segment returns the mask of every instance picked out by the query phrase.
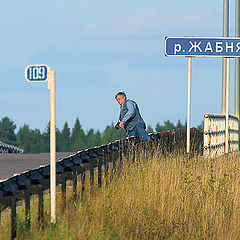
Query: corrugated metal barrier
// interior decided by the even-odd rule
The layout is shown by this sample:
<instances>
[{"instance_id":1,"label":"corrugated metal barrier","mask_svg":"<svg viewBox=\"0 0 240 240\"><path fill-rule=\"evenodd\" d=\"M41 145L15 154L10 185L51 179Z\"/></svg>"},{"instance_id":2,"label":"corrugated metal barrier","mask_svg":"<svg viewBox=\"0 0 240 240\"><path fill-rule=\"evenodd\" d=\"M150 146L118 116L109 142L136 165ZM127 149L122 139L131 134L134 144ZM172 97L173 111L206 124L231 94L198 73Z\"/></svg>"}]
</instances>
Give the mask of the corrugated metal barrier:
<instances>
[{"instance_id":1,"label":"corrugated metal barrier","mask_svg":"<svg viewBox=\"0 0 240 240\"><path fill-rule=\"evenodd\" d=\"M0 141L0 153L23 153L24 151L24 150L12 145L5 143Z\"/></svg>"},{"instance_id":2,"label":"corrugated metal barrier","mask_svg":"<svg viewBox=\"0 0 240 240\"><path fill-rule=\"evenodd\" d=\"M224 154L225 152L225 135L226 119L225 115L215 114L205 114L204 117L204 156L209 157L207 156L214 157L219 156ZM239 120L236 116L230 115L229 116L229 139L228 144L229 148L229 152L234 152L239 150Z\"/></svg>"}]
</instances>

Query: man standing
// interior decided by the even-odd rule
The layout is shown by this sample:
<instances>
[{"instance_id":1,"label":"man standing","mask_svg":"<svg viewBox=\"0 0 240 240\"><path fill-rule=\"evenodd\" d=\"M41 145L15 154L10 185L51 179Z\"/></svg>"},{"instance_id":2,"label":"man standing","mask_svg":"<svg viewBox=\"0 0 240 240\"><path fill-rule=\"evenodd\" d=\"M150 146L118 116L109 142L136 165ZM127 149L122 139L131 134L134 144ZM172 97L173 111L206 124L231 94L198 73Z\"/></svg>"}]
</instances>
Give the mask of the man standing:
<instances>
[{"instance_id":1,"label":"man standing","mask_svg":"<svg viewBox=\"0 0 240 240\"><path fill-rule=\"evenodd\" d=\"M121 128L125 127L124 128L127 132L128 137L135 136L139 136L141 137L143 141L148 141L149 137L146 131L146 125L140 114L140 112L137 103L131 100L126 99L126 94L123 92L118 92L115 96L115 98L120 105L120 110L119 121L117 125Z\"/></svg>"}]
</instances>

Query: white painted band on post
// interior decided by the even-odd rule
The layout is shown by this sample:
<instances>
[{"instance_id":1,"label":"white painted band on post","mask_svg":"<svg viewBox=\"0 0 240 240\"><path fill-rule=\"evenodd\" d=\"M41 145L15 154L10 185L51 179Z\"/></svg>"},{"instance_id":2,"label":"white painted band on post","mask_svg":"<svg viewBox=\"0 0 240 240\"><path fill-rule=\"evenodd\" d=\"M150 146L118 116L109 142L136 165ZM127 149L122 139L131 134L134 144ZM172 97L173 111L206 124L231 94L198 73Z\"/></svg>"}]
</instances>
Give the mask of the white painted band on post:
<instances>
[{"instance_id":1,"label":"white painted band on post","mask_svg":"<svg viewBox=\"0 0 240 240\"><path fill-rule=\"evenodd\" d=\"M188 57L188 95L187 100L188 98L187 103L187 153L191 152L190 151L190 112L191 108L190 110L191 104L191 57Z\"/></svg>"}]
</instances>

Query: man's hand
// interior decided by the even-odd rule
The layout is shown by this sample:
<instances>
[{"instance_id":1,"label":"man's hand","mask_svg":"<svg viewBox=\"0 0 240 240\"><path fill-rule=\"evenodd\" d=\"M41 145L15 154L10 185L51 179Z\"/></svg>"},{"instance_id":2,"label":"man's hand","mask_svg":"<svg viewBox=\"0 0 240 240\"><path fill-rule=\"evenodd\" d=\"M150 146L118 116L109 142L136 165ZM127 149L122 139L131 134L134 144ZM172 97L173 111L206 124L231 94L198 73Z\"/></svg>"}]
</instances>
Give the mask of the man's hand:
<instances>
[{"instance_id":1,"label":"man's hand","mask_svg":"<svg viewBox=\"0 0 240 240\"><path fill-rule=\"evenodd\" d=\"M123 128L124 125L124 121L122 121L119 123L119 127Z\"/></svg>"}]
</instances>

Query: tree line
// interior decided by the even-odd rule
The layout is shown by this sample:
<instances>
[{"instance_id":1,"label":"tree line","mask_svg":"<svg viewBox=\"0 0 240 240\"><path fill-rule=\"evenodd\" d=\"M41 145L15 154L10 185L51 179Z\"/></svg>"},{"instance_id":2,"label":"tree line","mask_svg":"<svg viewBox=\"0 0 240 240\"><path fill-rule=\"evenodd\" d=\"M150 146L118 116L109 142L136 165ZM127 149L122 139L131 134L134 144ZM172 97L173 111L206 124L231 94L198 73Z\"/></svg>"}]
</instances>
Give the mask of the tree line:
<instances>
[{"instance_id":1,"label":"tree line","mask_svg":"<svg viewBox=\"0 0 240 240\"><path fill-rule=\"evenodd\" d=\"M103 132L93 130L92 128L85 132L82 127L78 118L77 117L74 125L71 130L67 122L65 122L62 130L56 129L56 148L57 152L75 152L81 150L83 150L111 142L123 138L127 135L123 129L115 130L113 122L111 125L107 125ZM0 122L0 141L16 146L24 150L25 153L41 153L50 151L50 121L43 132L38 129L30 129L29 125L25 123L15 134L16 128L16 124L12 120L7 117L3 117ZM186 128L186 123L183 125L179 119L176 125L168 120L161 125L157 123L154 130L149 124L147 128L148 133L152 133L177 129L182 129ZM196 128L202 129L202 123Z\"/></svg>"}]
</instances>

